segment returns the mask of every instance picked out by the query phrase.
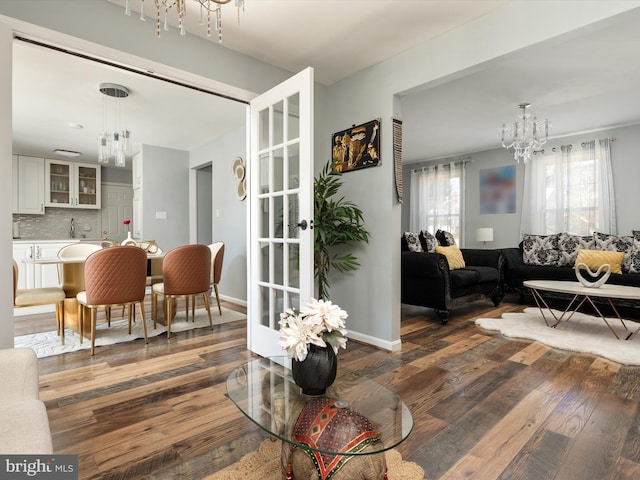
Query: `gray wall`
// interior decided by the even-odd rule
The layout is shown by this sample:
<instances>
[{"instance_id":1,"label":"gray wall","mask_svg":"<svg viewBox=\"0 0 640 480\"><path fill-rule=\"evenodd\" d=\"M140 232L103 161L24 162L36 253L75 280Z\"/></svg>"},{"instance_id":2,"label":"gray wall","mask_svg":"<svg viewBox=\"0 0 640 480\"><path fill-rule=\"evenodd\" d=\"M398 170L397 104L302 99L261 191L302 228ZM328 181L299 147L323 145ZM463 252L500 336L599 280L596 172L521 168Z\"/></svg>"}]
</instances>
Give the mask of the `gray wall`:
<instances>
[{"instance_id":1,"label":"gray wall","mask_svg":"<svg viewBox=\"0 0 640 480\"><path fill-rule=\"evenodd\" d=\"M247 200L241 201L236 196L237 183L232 174L232 161L238 156L246 160L246 127L242 127L216 139L190 153L190 164L192 168L209 163L212 165L212 214L213 218L212 237L214 242L221 241L225 243L225 252L222 275L219 287L220 296L246 304L247 298L247 261L246 250Z\"/></svg>"},{"instance_id":2,"label":"gray wall","mask_svg":"<svg viewBox=\"0 0 640 480\"><path fill-rule=\"evenodd\" d=\"M493 150L478 152L470 154L471 161L466 166L465 215L465 235L461 245L470 248L480 248L481 244L475 241L475 230L479 227L494 227L494 241L489 245L490 249L515 246L520 242L520 224L521 220L525 163L516 164L517 180L517 199L516 212L508 214L479 214L479 170L514 164L513 155L502 147ZM637 180L640 176L640 164L637 160L637 152L640 148L640 125L633 125L550 140L543 148L548 151L555 146L571 144L577 147L581 142L609 137L617 139L611 144L612 165L616 202L616 213L618 232L604 232L631 236L631 231L640 229L640 220L635 203L629 199L638 199ZM443 160L412 163L403 167L403 172L406 200L403 205L401 233L409 230L410 218L410 170L434 163L441 164Z\"/></svg>"},{"instance_id":3,"label":"gray wall","mask_svg":"<svg viewBox=\"0 0 640 480\"><path fill-rule=\"evenodd\" d=\"M142 203L143 211L143 235L145 240L155 240L164 251L189 243L189 153L184 151L148 145L142 145L142 183L143 199ZM166 212L167 216L166 220L156 218L156 212Z\"/></svg>"},{"instance_id":4,"label":"gray wall","mask_svg":"<svg viewBox=\"0 0 640 480\"><path fill-rule=\"evenodd\" d=\"M213 243L212 236L213 227L212 222L213 217L212 206L212 169L211 164L197 169L196 174L196 192L197 198L196 202L197 214L197 223L196 227L197 233L197 242L206 245Z\"/></svg>"},{"instance_id":5,"label":"gray wall","mask_svg":"<svg viewBox=\"0 0 640 480\"><path fill-rule=\"evenodd\" d=\"M132 185L132 179L131 160L127 160L127 168L101 166L101 181L104 183L116 183Z\"/></svg>"}]
</instances>

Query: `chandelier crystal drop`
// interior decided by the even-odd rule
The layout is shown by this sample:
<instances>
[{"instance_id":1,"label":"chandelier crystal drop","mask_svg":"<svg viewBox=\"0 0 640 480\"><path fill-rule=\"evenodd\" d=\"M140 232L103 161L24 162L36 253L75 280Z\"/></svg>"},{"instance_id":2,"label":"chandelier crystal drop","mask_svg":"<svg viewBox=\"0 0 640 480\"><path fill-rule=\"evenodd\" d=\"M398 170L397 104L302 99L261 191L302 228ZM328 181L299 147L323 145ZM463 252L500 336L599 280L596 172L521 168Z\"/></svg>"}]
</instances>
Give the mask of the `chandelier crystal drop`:
<instances>
[{"instance_id":1,"label":"chandelier crystal drop","mask_svg":"<svg viewBox=\"0 0 640 480\"><path fill-rule=\"evenodd\" d=\"M520 115L513 124L506 126L504 123L500 131L501 133L502 146L507 149L513 148L514 154L514 158L518 164L521 158L525 163L532 158L534 152L547 142L551 124L548 118L543 121L538 121L536 117L531 118L531 114L526 113L526 109L530 107L530 103L523 103L519 105L520 111Z\"/></svg>"},{"instance_id":2,"label":"chandelier crystal drop","mask_svg":"<svg viewBox=\"0 0 640 480\"><path fill-rule=\"evenodd\" d=\"M123 86L111 83L101 83L98 90L103 94L103 130L98 139L99 144L98 155L98 163L107 165L112 158L116 166L121 167L125 167L126 163L126 155L130 154L132 149L132 142L131 133L127 126L127 119L126 102L129 95L129 90Z\"/></svg>"},{"instance_id":3,"label":"chandelier crystal drop","mask_svg":"<svg viewBox=\"0 0 640 480\"><path fill-rule=\"evenodd\" d=\"M156 35L160 38L161 26L165 31L169 30L168 23L168 17L171 9L174 7L178 17L178 28L181 35L186 35L185 19L187 11L186 6L188 0L153 0L156 7ZM191 0L199 5L200 13L200 25L206 25L207 31L207 37L211 36L212 13L215 14L214 28L218 33L218 40L222 44L222 6L231 2L233 0ZM235 6L237 11L238 25L240 22L240 10L244 11L244 6L245 0L235 0ZM145 21L144 6L145 0L140 0L140 20ZM130 0L126 0L125 7L125 15L131 15Z\"/></svg>"}]
</instances>

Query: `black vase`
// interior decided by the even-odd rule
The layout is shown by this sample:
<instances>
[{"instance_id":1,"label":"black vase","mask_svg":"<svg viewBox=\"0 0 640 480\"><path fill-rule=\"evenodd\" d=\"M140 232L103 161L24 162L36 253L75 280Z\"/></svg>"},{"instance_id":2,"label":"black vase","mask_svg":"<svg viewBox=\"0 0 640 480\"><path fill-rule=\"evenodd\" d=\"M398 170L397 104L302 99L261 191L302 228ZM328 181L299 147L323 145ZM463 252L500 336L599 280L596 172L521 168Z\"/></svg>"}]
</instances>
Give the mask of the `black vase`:
<instances>
[{"instance_id":1,"label":"black vase","mask_svg":"<svg viewBox=\"0 0 640 480\"><path fill-rule=\"evenodd\" d=\"M316 396L325 394L326 390L334 381L336 377L337 367L337 359L334 351L332 347L321 347L311 344L309 347L307 357L302 361L292 360L292 372L293 378L296 384L302 388L302 394Z\"/></svg>"}]
</instances>

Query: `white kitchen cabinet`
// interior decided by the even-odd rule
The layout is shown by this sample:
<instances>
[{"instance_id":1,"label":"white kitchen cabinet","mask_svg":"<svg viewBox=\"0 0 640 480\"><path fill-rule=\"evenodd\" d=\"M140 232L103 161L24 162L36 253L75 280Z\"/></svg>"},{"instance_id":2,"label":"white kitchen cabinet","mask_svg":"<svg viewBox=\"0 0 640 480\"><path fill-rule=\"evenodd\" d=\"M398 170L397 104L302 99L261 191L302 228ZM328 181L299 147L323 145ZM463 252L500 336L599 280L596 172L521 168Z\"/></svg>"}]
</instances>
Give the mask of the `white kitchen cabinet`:
<instances>
[{"instance_id":1,"label":"white kitchen cabinet","mask_svg":"<svg viewBox=\"0 0 640 480\"><path fill-rule=\"evenodd\" d=\"M13 176L15 182L14 187L16 190L16 208L13 213L26 214L36 214L43 215L45 211L44 193L45 165L43 158L33 157L18 155L15 162L17 175Z\"/></svg>"},{"instance_id":2,"label":"white kitchen cabinet","mask_svg":"<svg viewBox=\"0 0 640 480\"><path fill-rule=\"evenodd\" d=\"M38 264L26 263L22 261L25 258L35 259L56 257L59 250L63 247L77 242L70 241L62 242L13 242L13 257L17 264L19 270L18 281L19 279L18 288L31 288L54 287L59 285L58 270L57 264Z\"/></svg>"},{"instance_id":3,"label":"white kitchen cabinet","mask_svg":"<svg viewBox=\"0 0 640 480\"><path fill-rule=\"evenodd\" d=\"M101 171L100 166L96 165L45 159L45 207L100 209L101 203Z\"/></svg>"}]
</instances>

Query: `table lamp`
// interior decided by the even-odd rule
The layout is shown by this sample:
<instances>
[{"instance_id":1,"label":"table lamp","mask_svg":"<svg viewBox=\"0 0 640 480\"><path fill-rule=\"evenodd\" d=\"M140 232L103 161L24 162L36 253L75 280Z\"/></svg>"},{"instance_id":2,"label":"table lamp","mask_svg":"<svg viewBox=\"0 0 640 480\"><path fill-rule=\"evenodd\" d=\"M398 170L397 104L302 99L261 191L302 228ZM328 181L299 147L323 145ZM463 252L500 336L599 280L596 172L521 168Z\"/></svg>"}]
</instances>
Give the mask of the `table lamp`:
<instances>
[{"instance_id":1,"label":"table lamp","mask_svg":"<svg viewBox=\"0 0 640 480\"><path fill-rule=\"evenodd\" d=\"M487 248L487 242L493 242L493 228L477 228L475 236L477 242L482 242L485 249Z\"/></svg>"}]
</instances>

